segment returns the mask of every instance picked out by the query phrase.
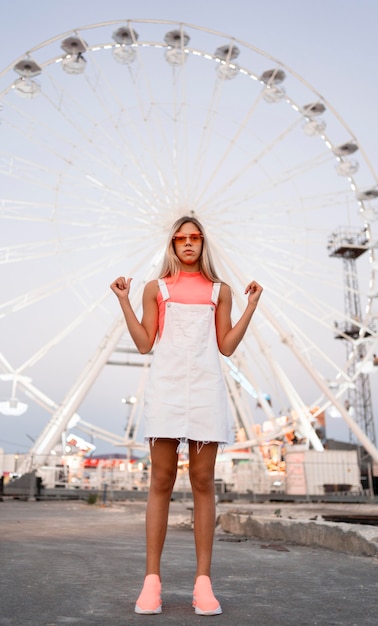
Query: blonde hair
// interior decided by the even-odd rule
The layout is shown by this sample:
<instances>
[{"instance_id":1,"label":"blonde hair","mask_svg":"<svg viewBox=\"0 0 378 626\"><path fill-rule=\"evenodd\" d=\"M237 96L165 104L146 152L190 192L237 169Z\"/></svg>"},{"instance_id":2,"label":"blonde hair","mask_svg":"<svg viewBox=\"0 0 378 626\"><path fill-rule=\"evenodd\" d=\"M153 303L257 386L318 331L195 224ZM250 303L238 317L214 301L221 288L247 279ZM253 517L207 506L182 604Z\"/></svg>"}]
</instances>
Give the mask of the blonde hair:
<instances>
[{"instance_id":1,"label":"blonde hair","mask_svg":"<svg viewBox=\"0 0 378 626\"><path fill-rule=\"evenodd\" d=\"M173 224L169 233L166 251L163 260L161 269L159 274L159 278L164 278L170 276L177 279L180 269L180 261L176 255L173 243L173 238L183 225L189 222L194 224L202 235L203 239L202 251L199 260L199 268L202 275L209 280L213 282L221 282L221 280L216 272L207 237L203 226L196 217L188 216L183 216Z\"/></svg>"}]
</instances>

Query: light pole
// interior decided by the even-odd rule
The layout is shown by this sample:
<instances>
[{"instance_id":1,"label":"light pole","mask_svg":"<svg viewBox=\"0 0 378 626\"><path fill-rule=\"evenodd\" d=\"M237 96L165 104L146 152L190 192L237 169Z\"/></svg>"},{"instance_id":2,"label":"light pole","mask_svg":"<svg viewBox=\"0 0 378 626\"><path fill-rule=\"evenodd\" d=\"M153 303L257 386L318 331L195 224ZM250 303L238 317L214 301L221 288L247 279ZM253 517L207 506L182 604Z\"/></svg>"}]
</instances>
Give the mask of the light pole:
<instances>
[{"instance_id":1,"label":"light pole","mask_svg":"<svg viewBox=\"0 0 378 626\"><path fill-rule=\"evenodd\" d=\"M131 460L132 450L130 445L134 437L134 429L135 427L131 420L132 414L132 409L133 405L137 402L137 397L133 396L122 397L121 402L124 404L129 405L129 409L127 414L127 418L125 428L126 451L127 455L127 467L130 477L131 465Z\"/></svg>"}]
</instances>

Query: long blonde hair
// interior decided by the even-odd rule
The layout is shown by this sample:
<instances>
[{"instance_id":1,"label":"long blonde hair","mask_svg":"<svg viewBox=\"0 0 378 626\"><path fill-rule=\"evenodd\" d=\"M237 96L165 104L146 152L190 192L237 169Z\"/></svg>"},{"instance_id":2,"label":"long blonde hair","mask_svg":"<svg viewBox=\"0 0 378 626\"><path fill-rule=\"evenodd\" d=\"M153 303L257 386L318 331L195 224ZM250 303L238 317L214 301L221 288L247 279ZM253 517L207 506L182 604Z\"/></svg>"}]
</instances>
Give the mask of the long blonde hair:
<instances>
[{"instance_id":1,"label":"long blonde hair","mask_svg":"<svg viewBox=\"0 0 378 626\"><path fill-rule=\"evenodd\" d=\"M183 216L176 221L172 226L169 234L166 251L163 260L161 269L159 274L159 278L164 278L170 276L176 279L180 271L180 261L176 255L173 243L173 238L183 225L189 222L196 226L203 237L202 253L199 259L199 267L200 271L204 277L213 282L221 282L220 278L216 272L204 227L197 218L190 216Z\"/></svg>"}]
</instances>

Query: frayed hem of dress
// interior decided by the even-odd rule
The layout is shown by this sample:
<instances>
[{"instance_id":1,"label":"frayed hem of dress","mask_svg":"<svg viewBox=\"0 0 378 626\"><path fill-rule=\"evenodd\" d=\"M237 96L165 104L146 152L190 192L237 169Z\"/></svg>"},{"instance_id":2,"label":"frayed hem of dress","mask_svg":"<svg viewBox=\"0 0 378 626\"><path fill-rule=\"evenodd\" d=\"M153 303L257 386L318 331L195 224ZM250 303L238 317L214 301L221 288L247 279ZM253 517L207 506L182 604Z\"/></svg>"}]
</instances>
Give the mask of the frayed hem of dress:
<instances>
[{"instance_id":1,"label":"frayed hem of dress","mask_svg":"<svg viewBox=\"0 0 378 626\"><path fill-rule=\"evenodd\" d=\"M149 437L145 437L145 443L147 444L151 443L152 446L154 446L155 442L160 439L170 439L178 441L177 451L176 449L177 454L181 454L188 451L189 441L194 441L197 446L197 454L199 454L204 446L210 443L217 443L219 447L219 450L222 454L227 443L226 442L206 441L201 441L191 440L187 438L171 438Z\"/></svg>"}]
</instances>

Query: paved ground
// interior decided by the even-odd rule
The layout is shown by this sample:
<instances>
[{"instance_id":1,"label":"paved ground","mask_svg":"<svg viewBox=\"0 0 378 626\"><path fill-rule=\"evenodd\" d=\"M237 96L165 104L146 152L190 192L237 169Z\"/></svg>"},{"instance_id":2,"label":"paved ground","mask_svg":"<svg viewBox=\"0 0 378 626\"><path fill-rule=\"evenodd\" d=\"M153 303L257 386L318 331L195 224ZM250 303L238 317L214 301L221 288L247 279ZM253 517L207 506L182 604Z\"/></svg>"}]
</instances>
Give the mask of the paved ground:
<instances>
[{"instance_id":1,"label":"paved ground","mask_svg":"<svg viewBox=\"0 0 378 626\"><path fill-rule=\"evenodd\" d=\"M213 626L313 626L378 626L378 558L363 557L324 549L251 539L244 540L218 531L214 546L213 584L223 608L223 615L208 618L196 616L191 606L191 596L195 563L192 531L189 524L190 514L185 504L173 502L169 529L163 561L163 615L139 616L134 613L134 604L144 576L144 503L138 502L106 507L92 506L82 502L27 502L10 500L0 503L0 526L2 530L0 546L0 625L23 626L58 626L70 624L85 626L168 625L181 626L201 624L208 619Z\"/></svg>"}]
</instances>

